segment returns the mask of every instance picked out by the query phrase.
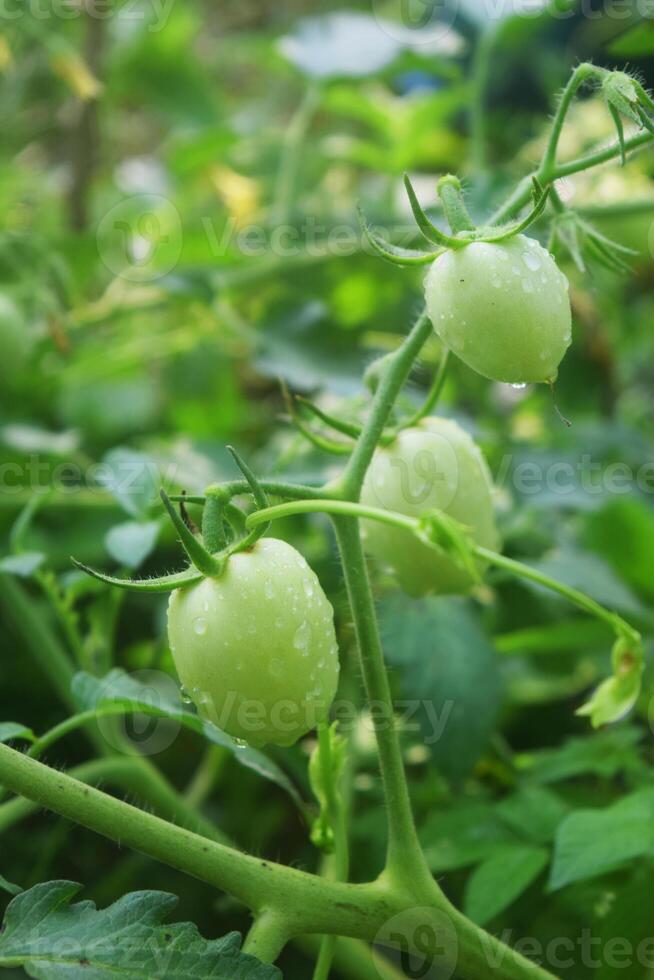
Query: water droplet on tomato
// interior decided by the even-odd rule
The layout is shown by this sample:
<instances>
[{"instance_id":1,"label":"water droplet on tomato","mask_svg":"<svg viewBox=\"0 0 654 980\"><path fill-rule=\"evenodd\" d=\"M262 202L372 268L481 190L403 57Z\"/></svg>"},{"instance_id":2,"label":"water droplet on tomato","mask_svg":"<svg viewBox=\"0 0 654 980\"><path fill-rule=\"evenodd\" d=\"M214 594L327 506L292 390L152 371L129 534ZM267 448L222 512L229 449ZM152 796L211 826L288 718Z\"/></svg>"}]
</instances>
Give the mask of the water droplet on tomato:
<instances>
[{"instance_id":1,"label":"water droplet on tomato","mask_svg":"<svg viewBox=\"0 0 654 980\"><path fill-rule=\"evenodd\" d=\"M293 639L293 645L295 649L302 651L308 649L311 636L311 628L306 620L301 623L296 632Z\"/></svg>"},{"instance_id":2,"label":"water droplet on tomato","mask_svg":"<svg viewBox=\"0 0 654 980\"><path fill-rule=\"evenodd\" d=\"M541 266L541 260L539 255L533 251L525 251L522 257L524 264L532 271L537 271Z\"/></svg>"},{"instance_id":3,"label":"water droplet on tomato","mask_svg":"<svg viewBox=\"0 0 654 980\"><path fill-rule=\"evenodd\" d=\"M202 617L197 617L193 622L193 630L196 635L201 636L206 635L208 628L208 624L206 619Z\"/></svg>"}]
</instances>

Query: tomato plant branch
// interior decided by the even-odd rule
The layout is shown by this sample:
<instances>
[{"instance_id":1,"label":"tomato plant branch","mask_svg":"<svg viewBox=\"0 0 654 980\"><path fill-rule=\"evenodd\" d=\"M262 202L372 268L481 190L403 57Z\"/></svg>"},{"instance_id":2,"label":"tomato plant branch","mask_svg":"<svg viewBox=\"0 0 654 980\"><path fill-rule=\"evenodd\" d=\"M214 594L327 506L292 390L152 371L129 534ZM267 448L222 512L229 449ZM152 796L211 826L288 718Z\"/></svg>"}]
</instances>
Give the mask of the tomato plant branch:
<instances>
[{"instance_id":1,"label":"tomato plant branch","mask_svg":"<svg viewBox=\"0 0 654 980\"><path fill-rule=\"evenodd\" d=\"M223 834L171 788L165 779L152 767L145 769L138 758L115 755L83 763L71 770L70 775L82 782L96 785L100 783L114 786L150 807L161 816L210 839L225 843L226 839ZM16 798L0 804L0 835L39 807L28 799Z\"/></svg>"},{"instance_id":2,"label":"tomato plant branch","mask_svg":"<svg viewBox=\"0 0 654 980\"><path fill-rule=\"evenodd\" d=\"M518 577L532 581L563 596L580 608L608 624L616 634L632 639L640 639L637 631L616 613L606 609L593 599L575 588L559 581L528 565L478 545L470 541L471 552L478 558L505 570ZM391 511L351 502L325 499L314 501L288 502L249 516L248 523L270 521L297 513L323 512L340 517L349 516L373 520L402 529L414 534L421 534L421 522L417 519Z\"/></svg>"},{"instance_id":3,"label":"tomato plant branch","mask_svg":"<svg viewBox=\"0 0 654 980\"><path fill-rule=\"evenodd\" d=\"M334 853L323 862L324 875L338 881L346 881L349 876L349 846L346 817L344 802L339 792L339 775L338 766L333 757L331 732L328 724L321 724L318 729L319 745L319 761L321 772L321 782L326 804L327 815L333 836L333 845ZM328 980L336 949L336 935L323 936L312 980Z\"/></svg>"},{"instance_id":4,"label":"tomato plant branch","mask_svg":"<svg viewBox=\"0 0 654 980\"><path fill-rule=\"evenodd\" d=\"M252 857L173 825L0 744L0 781L6 788L89 829L234 895L259 915L265 914L269 930L273 913L276 917L277 940L258 938L263 955L274 955L273 945L305 933L338 934L373 942L390 918L401 913L410 933L423 923L424 911L415 881L411 891L392 889L387 881L358 885L330 881L301 871ZM428 903L448 917L457 935L458 950L452 953L458 975L464 980L548 980L552 976L467 920L443 899ZM117 760L98 760L106 765Z\"/></svg>"},{"instance_id":5,"label":"tomato plant branch","mask_svg":"<svg viewBox=\"0 0 654 980\"><path fill-rule=\"evenodd\" d=\"M423 309L414 326L399 348L388 357L375 394L370 415L358 440L341 479L341 494L344 498L358 500L365 475L375 450L384 432L385 427L398 395L409 374L417 356L426 341L431 335L433 329L427 313ZM320 494L312 494L314 498Z\"/></svg>"},{"instance_id":6,"label":"tomato plant branch","mask_svg":"<svg viewBox=\"0 0 654 980\"><path fill-rule=\"evenodd\" d=\"M392 428L384 436L384 442L391 442L400 431L415 425L432 412L440 397L445 382L450 353L448 349L444 349L435 376L428 393L422 405L411 416L404 420L396 428Z\"/></svg>"},{"instance_id":7,"label":"tomato plant branch","mask_svg":"<svg viewBox=\"0 0 654 980\"><path fill-rule=\"evenodd\" d=\"M571 76L561 95L551 128L550 134L538 173L541 179L550 181L556 168L556 157L561 134L569 110L575 96L581 87L588 81L604 73L604 69L600 69L589 63L582 63L576 67Z\"/></svg>"},{"instance_id":8,"label":"tomato plant branch","mask_svg":"<svg viewBox=\"0 0 654 980\"><path fill-rule=\"evenodd\" d=\"M243 952L255 956L263 963L274 963L281 953L290 938L284 916L273 910L265 910L255 920L247 936L243 946Z\"/></svg>"}]
</instances>

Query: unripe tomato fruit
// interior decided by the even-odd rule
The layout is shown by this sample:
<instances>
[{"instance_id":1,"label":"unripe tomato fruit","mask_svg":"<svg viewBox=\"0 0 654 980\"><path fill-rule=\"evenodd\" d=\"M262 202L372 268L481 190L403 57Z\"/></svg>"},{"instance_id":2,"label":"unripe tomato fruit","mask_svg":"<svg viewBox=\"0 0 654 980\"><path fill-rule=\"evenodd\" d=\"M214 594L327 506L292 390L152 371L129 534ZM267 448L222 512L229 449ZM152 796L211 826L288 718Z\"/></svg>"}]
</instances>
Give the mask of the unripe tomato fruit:
<instances>
[{"instance_id":1,"label":"unripe tomato fruit","mask_svg":"<svg viewBox=\"0 0 654 980\"><path fill-rule=\"evenodd\" d=\"M279 539L263 538L251 550L232 555L222 575L173 592L168 605L168 630L170 645L181 682L202 715L228 733L257 747L270 743L289 746L326 717L338 686L339 664L332 609L314 572L295 549Z\"/></svg>"},{"instance_id":2,"label":"unripe tomato fruit","mask_svg":"<svg viewBox=\"0 0 654 980\"><path fill-rule=\"evenodd\" d=\"M459 250L445 252L433 262L425 281L425 293L427 308L435 330L445 345L474 370L492 380L515 384L554 381L561 361L571 341L571 313L567 278L558 268L553 258L538 242L522 234L500 244L474 242Z\"/></svg>"},{"instance_id":3,"label":"unripe tomato fruit","mask_svg":"<svg viewBox=\"0 0 654 980\"><path fill-rule=\"evenodd\" d=\"M26 362L30 347L30 339L22 315L11 298L4 294L0 293L0 385L4 386L11 383L17 372L21 370Z\"/></svg>"},{"instance_id":4,"label":"unripe tomato fruit","mask_svg":"<svg viewBox=\"0 0 654 980\"><path fill-rule=\"evenodd\" d=\"M362 503L417 518L431 509L441 510L469 528L477 544L496 550L499 542L494 520L492 480L486 462L474 441L456 422L440 418L429 418L399 434L392 444L377 449L364 483L361 498ZM416 598L430 593L447 594L468 592L474 583L471 575L447 556L431 548L404 530L368 520L363 523L367 551L392 569L404 591Z\"/></svg>"}]
</instances>

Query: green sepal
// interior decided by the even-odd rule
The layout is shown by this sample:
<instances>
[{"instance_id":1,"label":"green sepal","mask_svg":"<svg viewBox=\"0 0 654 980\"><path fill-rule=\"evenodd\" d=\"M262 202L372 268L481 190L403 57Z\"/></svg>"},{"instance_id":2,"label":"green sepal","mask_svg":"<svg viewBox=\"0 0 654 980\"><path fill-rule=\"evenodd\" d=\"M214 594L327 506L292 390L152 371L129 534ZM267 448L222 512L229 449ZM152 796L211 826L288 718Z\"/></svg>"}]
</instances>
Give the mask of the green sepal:
<instances>
[{"instance_id":1,"label":"green sepal","mask_svg":"<svg viewBox=\"0 0 654 980\"><path fill-rule=\"evenodd\" d=\"M615 641L612 652L613 676L601 683L587 702L577 710L576 715L590 717L592 726L596 728L621 720L634 706L641 691L641 680L644 669L644 649L637 633L632 636L621 636Z\"/></svg>"},{"instance_id":2,"label":"green sepal","mask_svg":"<svg viewBox=\"0 0 654 980\"><path fill-rule=\"evenodd\" d=\"M367 220L361 208L357 207L357 213L361 228L366 239L375 252L388 261L400 266L415 265L425 265L430 263L441 254L443 250L437 250L428 252L400 247L388 242L373 229Z\"/></svg>"},{"instance_id":3,"label":"green sepal","mask_svg":"<svg viewBox=\"0 0 654 980\"><path fill-rule=\"evenodd\" d=\"M312 843L323 852L329 854L333 853L335 844L334 831L331 821L329 800L330 796L341 804L339 788L347 761L347 740L338 733L338 723L334 722L327 731L329 749L326 759L319 743L311 754L308 770L311 788L321 810L313 823L310 836Z\"/></svg>"},{"instance_id":4,"label":"green sepal","mask_svg":"<svg viewBox=\"0 0 654 980\"><path fill-rule=\"evenodd\" d=\"M161 489L160 494L162 501L171 520L179 535L181 543L194 566L206 577L213 577L219 575L222 571L223 566L220 560L215 558L192 532L176 509L165 491Z\"/></svg>"},{"instance_id":5,"label":"green sepal","mask_svg":"<svg viewBox=\"0 0 654 980\"><path fill-rule=\"evenodd\" d=\"M266 494L254 473L240 456L234 447L228 445L227 448L250 488L257 510L263 510L268 508L269 502ZM245 537L230 548L230 553L251 548L266 532L270 526L270 521L258 526Z\"/></svg>"},{"instance_id":6,"label":"green sepal","mask_svg":"<svg viewBox=\"0 0 654 980\"><path fill-rule=\"evenodd\" d=\"M409 177L405 173L404 178L404 183L414 217L423 236L430 242L444 248L458 249L465 245L466 241L444 233L431 222L422 208L417 198Z\"/></svg>"},{"instance_id":7,"label":"green sepal","mask_svg":"<svg viewBox=\"0 0 654 980\"><path fill-rule=\"evenodd\" d=\"M362 429L360 425L348 422L331 415L323 410L308 399L300 395L296 395L296 401L317 418L335 430L352 438L357 439L361 433Z\"/></svg>"},{"instance_id":8,"label":"green sepal","mask_svg":"<svg viewBox=\"0 0 654 980\"><path fill-rule=\"evenodd\" d=\"M336 441L312 430L300 417L296 409L295 403L284 380L281 384L283 397L290 421L304 438L317 449L335 455L350 455L352 450L351 445Z\"/></svg>"},{"instance_id":9,"label":"green sepal","mask_svg":"<svg viewBox=\"0 0 654 980\"><path fill-rule=\"evenodd\" d=\"M175 573L170 575L141 580L122 579L111 576L101 572L76 560L75 558L71 558L72 563L80 570L106 584L126 590L136 592L165 593L198 582L205 576L195 568L189 568L181 572Z\"/></svg>"},{"instance_id":10,"label":"green sepal","mask_svg":"<svg viewBox=\"0 0 654 980\"><path fill-rule=\"evenodd\" d=\"M609 103L608 108L613 120L615 126L618 142L620 149L620 156L621 164L624 168L626 164L626 152L624 132L624 128L620 114L614 105Z\"/></svg>"},{"instance_id":11,"label":"green sepal","mask_svg":"<svg viewBox=\"0 0 654 980\"><path fill-rule=\"evenodd\" d=\"M475 545L469 529L442 511L434 510L423 513L419 519L416 533L418 538L425 544L441 552L449 558L460 568L468 573L475 582L479 583L481 579L479 568L475 556Z\"/></svg>"},{"instance_id":12,"label":"green sepal","mask_svg":"<svg viewBox=\"0 0 654 980\"><path fill-rule=\"evenodd\" d=\"M544 211L550 195L551 186L544 188L536 177L532 177L532 184L533 206L529 213L520 221L508 226L483 231L477 240L489 243L501 242L525 231L540 218Z\"/></svg>"},{"instance_id":13,"label":"green sepal","mask_svg":"<svg viewBox=\"0 0 654 980\"><path fill-rule=\"evenodd\" d=\"M602 91L608 107L612 114L619 113L634 122L640 124L638 111L640 104L640 97L635 83L631 76L624 72L619 71L607 72L602 85Z\"/></svg>"}]
</instances>

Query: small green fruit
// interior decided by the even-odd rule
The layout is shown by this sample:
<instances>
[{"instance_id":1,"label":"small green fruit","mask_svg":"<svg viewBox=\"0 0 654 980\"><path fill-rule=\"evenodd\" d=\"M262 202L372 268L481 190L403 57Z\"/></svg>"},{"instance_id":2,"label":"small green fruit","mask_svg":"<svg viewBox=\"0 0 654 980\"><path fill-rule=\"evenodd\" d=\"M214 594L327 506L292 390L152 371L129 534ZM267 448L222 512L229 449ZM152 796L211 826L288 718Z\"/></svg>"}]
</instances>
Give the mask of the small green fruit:
<instances>
[{"instance_id":1,"label":"small green fruit","mask_svg":"<svg viewBox=\"0 0 654 980\"><path fill-rule=\"evenodd\" d=\"M435 330L445 345L474 370L492 380L519 385L527 383L554 381L561 361L571 341L571 312L567 279L548 252L536 241L523 235L519 235L501 244L474 242L459 250L446 251L434 261L426 278L425 293L427 308Z\"/></svg>"},{"instance_id":2,"label":"small green fruit","mask_svg":"<svg viewBox=\"0 0 654 980\"><path fill-rule=\"evenodd\" d=\"M477 544L497 550L498 540L493 511L493 487L488 467L479 449L471 438L456 422L439 418L430 418L422 421L418 426L402 431L390 446L378 448L368 471L361 496L361 503L418 518L428 510L440 509L470 529ZM375 521L364 521L366 550L392 569L403 589L410 595L418 597L431 593L467 593L475 583L472 576L449 557L431 548L407 532Z\"/></svg>"},{"instance_id":3,"label":"small green fruit","mask_svg":"<svg viewBox=\"0 0 654 980\"><path fill-rule=\"evenodd\" d=\"M230 735L259 747L268 743L289 746L327 717L338 684L339 664L332 609L314 572L296 550L282 540L263 538L250 550L232 555L222 575L173 592L168 607L168 631L171 648L181 682L201 714Z\"/></svg>"}]
</instances>

